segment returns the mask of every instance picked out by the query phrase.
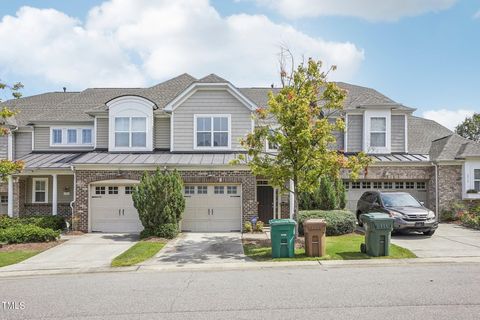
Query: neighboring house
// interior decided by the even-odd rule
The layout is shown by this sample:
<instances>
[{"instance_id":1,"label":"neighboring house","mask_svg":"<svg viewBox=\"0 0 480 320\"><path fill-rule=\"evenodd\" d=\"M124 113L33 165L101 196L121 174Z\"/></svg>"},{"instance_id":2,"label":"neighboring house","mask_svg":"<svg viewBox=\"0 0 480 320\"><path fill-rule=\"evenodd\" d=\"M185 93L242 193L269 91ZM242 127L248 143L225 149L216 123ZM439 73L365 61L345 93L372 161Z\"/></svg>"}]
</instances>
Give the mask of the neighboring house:
<instances>
[{"instance_id":1,"label":"neighboring house","mask_svg":"<svg viewBox=\"0 0 480 320\"><path fill-rule=\"evenodd\" d=\"M181 229L192 231L223 231L240 230L243 222L258 214L262 221L293 214L292 195L282 195L271 187L267 180L254 176L246 165L229 165L230 161L243 149L238 141L256 126L251 117L257 107L266 105L270 88L238 88L214 74L198 80L187 73L149 88L93 88L78 92L54 92L8 101L2 104L19 111L12 123L13 134L2 138L0 157L25 160L26 170L0 186L0 212L13 216L39 214L73 215L75 229L85 231L128 232L141 230L141 225L129 194L145 170L153 170L157 167L179 170L185 182L186 209ZM457 136L436 122L412 116L414 110L397 103L372 89L341 83L337 84L349 92L345 105L346 133L337 133L337 148L347 155L365 151L377 160L359 181L351 181L344 177L348 193L348 207L354 209L359 195L369 189L409 191L431 208L446 208L451 200L480 199L480 193L466 193L471 189L480 190L480 145Z\"/></svg>"}]
</instances>

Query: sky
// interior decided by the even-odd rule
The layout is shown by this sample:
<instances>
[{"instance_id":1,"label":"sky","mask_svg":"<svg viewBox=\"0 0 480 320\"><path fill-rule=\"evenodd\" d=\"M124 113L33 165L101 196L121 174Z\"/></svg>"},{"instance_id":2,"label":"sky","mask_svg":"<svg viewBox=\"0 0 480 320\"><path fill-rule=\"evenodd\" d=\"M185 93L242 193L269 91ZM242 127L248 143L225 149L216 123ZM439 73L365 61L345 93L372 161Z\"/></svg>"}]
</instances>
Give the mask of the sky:
<instances>
[{"instance_id":1,"label":"sky","mask_svg":"<svg viewBox=\"0 0 480 320\"><path fill-rule=\"evenodd\" d=\"M323 61L325 68L335 64L338 69L329 76L331 81L342 81L373 88L402 104L418 109L414 114L435 120L452 129L467 116L480 111L480 1L443 0L162 0L8 0L0 3L0 79L8 83L21 82L25 85L24 96L59 90L79 91L89 87L141 87L150 86L185 72L198 78L214 72L241 87L278 85L278 55L282 46L293 52L296 64L309 57Z\"/></svg>"}]
</instances>

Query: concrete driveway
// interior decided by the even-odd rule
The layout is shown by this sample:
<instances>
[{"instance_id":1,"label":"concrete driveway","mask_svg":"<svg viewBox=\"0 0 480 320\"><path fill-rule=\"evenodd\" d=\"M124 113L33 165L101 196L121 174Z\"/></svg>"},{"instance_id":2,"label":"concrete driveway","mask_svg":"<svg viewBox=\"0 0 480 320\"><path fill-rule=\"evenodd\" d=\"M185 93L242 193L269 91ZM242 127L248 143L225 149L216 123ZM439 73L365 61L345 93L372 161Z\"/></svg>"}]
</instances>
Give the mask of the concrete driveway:
<instances>
[{"instance_id":1,"label":"concrete driveway","mask_svg":"<svg viewBox=\"0 0 480 320\"><path fill-rule=\"evenodd\" d=\"M138 239L138 235L132 234L118 234L91 233L79 236L65 237L69 240L64 243L37 255L20 263L0 268L0 272L7 271L24 271L74 269L86 269L104 267L110 266L111 260L115 257L135 244Z\"/></svg>"},{"instance_id":2,"label":"concrete driveway","mask_svg":"<svg viewBox=\"0 0 480 320\"><path fill-rule=\"evenodd\" d=\"M176 265L197 264L209 264L232 263L244 262L248 260L243 251L242 240L241 233L182 233L178 239L170 243L153 258L141 264L146 265L172 264Z\"/></svg>"},{"instance_id":3,"label":"concrete driveway","mask_svg":"<svg viewBox=\"0 0 480 320\"><path fill-rule=\"evenodd\" d=\"M453 224L440 224L438 229L432 237L428 237L420 234L396 235L392 236L392 243L399 245L408 249L415 253L418 257L431 258L454 257L480 257L480 231L466 228Z\"/></svg>"}]
</instances>

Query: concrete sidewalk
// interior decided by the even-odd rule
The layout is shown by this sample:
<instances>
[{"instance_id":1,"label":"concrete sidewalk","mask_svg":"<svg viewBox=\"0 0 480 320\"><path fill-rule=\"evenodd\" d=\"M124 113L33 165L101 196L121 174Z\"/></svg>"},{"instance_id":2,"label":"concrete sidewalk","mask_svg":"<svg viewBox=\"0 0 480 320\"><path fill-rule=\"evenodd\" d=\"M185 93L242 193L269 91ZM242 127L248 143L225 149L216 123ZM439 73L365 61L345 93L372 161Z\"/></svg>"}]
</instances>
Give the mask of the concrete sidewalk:
<instances>
[{"instance_id":1,"label":"concrete sidewalk","mask_svg":"<svg viewBox=\"0 0 480 320\"><path fill-rule=\"evenodd\" d=\"M0 268L0 274L11 272L30 272L34 274L40 272L78 270L91 270L97 268L110 267L111 260L135 244L138 239L138 235L132 234L116 234L94 233L89 233L79 236L64 237L69 240L62 244L41 253L19 263Z\"/></svg>"}]
</instances>

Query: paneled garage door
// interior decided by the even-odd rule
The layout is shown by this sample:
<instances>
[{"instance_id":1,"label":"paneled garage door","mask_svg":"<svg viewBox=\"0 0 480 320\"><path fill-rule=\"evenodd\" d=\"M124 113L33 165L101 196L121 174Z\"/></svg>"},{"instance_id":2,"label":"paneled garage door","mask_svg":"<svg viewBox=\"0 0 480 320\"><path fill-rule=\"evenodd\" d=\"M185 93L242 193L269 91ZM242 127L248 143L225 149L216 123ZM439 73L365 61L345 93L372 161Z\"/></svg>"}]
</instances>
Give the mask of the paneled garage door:
<instances>
[{"instance_id":1,"label":"paneled garage door","mask_svg":"<svg viewBox=\"0 0 480 320\"><path fill-rule=\"evenodd\" d=\"M91 186L90 195L90 213L91 231L106 232L140 232L143 228L138 215L137 211L134 206L131 195L133 185L124 185L111 183L113 184L97 185Z\"/></svg>"},{"instance_id":2,"label":"paneled garage door","mask_svg":"<svg viewBox=\"0 0 480 320\"><path fill-rule=\"evenodd\" d=\"M214 184L216 185L198 184L193 185L186 184L184 191L186 202L186 206L181 226L183 231L202 232L220 232L241 231L241 186L230 184L226 185Z\"/></svg>"},{"instance_id":3,"label":"paneled garage door","mask_svg":"<svg viewBox=\"0 0 480 320\"><path fill-rule=\"evenodd\" d=\"M357 202L364 192L373 190L388 191L399 191L408 192L418 200L423 202L428 206L427 187L427 181L373 181L361 180L359 181L344 181L347 193L347 208L355 212L356 208Z\"/></svg>"}]
</instances>

